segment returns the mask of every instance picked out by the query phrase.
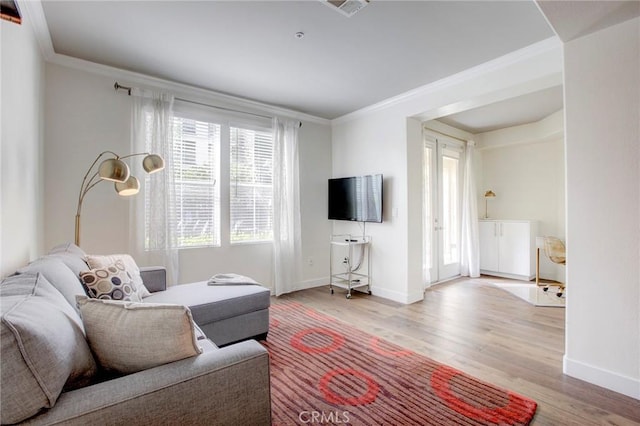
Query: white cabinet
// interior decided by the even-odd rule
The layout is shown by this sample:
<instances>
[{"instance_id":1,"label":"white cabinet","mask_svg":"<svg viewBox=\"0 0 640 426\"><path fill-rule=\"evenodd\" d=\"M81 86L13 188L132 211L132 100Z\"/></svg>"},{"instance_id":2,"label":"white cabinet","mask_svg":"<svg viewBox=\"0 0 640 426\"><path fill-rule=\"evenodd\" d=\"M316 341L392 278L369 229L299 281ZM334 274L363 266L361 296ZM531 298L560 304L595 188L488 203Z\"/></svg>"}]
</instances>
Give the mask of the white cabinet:
<instances>
[{"instance_id":1,"label":"white cabinet","mask_svg":"<svg viewBox=\"0 0 640 426\"><path fill-rule=\"evenodd\" d=\"M537 222L531 221L507 220L479 220L480 255L480 269L483 274L530 280L535 277L535 238L537 234Z\"/></svg>"}]
</instances>

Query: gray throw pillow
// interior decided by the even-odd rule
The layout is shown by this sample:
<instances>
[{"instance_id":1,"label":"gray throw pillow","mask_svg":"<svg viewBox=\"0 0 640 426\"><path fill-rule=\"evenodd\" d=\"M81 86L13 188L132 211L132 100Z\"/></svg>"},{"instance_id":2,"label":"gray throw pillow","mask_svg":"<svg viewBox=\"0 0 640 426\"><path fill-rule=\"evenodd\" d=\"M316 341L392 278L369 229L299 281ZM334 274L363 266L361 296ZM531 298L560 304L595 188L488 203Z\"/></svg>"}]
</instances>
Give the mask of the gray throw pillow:
<instances>
[{"instance_id":1,"label":"gray throw pillow","mask_svg":"<svg viewBox=\"0 0 640 426\"><path fill-rule=\"evenodd\" d=\"M86 253L79 247L71 243L65 243L52 248L47 257L56 257L63 261L72 271L78 278L82 271L86 271L88 268L85 259Z\"/></svg>"},{"instance_id":2,"label":"gray throw pillow","mask_svg":"<svg viewBox=\"0 0 640 426\"><path fill-rule=\"evenodd\" d=\"M2 424L20 422L38 413L41 409L53 407L62 391L85 386L90 383L96 372L96 364L84 336L81 319L60 293L46 279L42 274L21 274L6 278L0 285L0 308L1 312L0 335L2 366L0 373L1 402L0 419Z\"/></svg>"},{"instance_id":3,"label":"gray throw pillow","mask_svg":"<svg viewBox=\"0 0 640 426\"><path fill-rule=\"evenodd\" d=\"M132 373L200 354L202 350L198 344L190 309L180 305L124 302L77 297L78 304L90 346L100 366L106 370L121 373Z\"/></svg>"},{"instance_id":4,"label":"gray throw pillow","mask_svg":"<svg viewBox=\"0 0 640 426\"><path fill-rule=\"evenodd\" d=\"M50 250L49 254L71 254L81 258L85 258L86 254L80 247L72 243L63 243L54 247Z\"/></svg>"},{"instance_id":5,"label":"gray throw pillow","mask_svg":"<svg viewBox=\"0 0 640 426\"><path fill-rule=\"evenodd\" d=\"M76 303L76 295L85 295L79 276L74 273L58 256L46 256L32 262L28 265L16 271L21 274L35 274L39 273L43 274L49 283L55 287L65 298L71 307L77 310Z\"/></svg>"}]
</instances>

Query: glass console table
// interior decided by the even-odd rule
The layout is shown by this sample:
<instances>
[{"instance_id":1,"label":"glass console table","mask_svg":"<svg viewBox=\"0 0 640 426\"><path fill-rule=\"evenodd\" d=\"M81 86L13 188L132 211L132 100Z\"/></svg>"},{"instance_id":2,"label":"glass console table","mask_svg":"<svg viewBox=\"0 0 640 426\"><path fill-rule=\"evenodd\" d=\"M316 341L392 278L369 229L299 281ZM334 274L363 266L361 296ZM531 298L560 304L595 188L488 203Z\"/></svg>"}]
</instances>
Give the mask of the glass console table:
<instances>
[{"instance_id":1,"label":"glass console table","mask_svg":"<svg viewBox=\"0 0 640 426\"><path fill-rule=\"evenodd\" d=\"M350 299L352 290L366 287L365 293L371 294L370 283L371 285L371 257L370 252L371 236L355 236L351 234L337 234L331 236L330 245L330 293L334 293L334 286L348 290L345 298Z\"/></svg>"}]
</instances>

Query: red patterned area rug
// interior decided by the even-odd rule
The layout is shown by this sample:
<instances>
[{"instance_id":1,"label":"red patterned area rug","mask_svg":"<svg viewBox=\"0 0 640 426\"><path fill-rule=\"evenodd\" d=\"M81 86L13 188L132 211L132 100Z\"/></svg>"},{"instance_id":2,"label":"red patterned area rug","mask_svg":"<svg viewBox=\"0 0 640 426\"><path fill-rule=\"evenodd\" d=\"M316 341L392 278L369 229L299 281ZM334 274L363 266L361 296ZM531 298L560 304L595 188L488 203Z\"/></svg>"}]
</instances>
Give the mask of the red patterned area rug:
<instances>
[{"instance_id":1,"label":"red patterned area rug","mask_svg":"<svg viewBox=\"0 0 640 426\"><path fill-rule=\"evenodd\" d=\"M270 355L272 411L273 425L351 424L356 425L528 425L534 416L537 405L533 400L483 382L457 370L358 330L340 321L296 302L284 302L270 307L271 322L268 340L263 342Z\"/></svg>"}]
</instances>

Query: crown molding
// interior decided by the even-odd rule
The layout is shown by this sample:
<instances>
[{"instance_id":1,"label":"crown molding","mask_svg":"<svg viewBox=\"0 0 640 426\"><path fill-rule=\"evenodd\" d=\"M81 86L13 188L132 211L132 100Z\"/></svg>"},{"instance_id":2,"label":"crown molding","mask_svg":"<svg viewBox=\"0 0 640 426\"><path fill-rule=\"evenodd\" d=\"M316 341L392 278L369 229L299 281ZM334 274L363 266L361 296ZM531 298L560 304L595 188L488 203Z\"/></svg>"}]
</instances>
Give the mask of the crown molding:
<instances>
[{"instance_id":1,"label":"crown molding","mask_svg":"<svg viewBox=\"0 0 640 426\"><path fill-rule=\"evenodd\" d=\"M433 93L465 82L482 76L494 71L502 69L522 61L562 47L562 43L558 37L554 36L512 52L490 61L481 64L420 87L403 93L337 118L331 121L332 124L339 124L357 119L425 96Z\"/></svg>"},{"instance_id":2,"label":"crown molding","mask_svg":"<svg viewBox=\"0 0 640 426\"><path fill-rule=\"evenodd\" d=\"M46 61L51 60L55 54L50 34L44 13L41 2L40 0L17 0L20 10L25 16L25 21L29 22L35 34L41 53Z\"/></svg>"},{"instance_id":3,"label":"crown molding","mask_svg":"<svg viewBox=\"0 0 640 426\"><path fill-rule=\"evenodd\" d=\"M158 89L167 91L178 97L183 97L197 102L212 103L218 106L237 108L249 113L259 113L276 116L283 116L307 122L311 122L324 125L331 125L330 120L312 115L251 100L181 83L92 62L56 53L48 62L62 66L112 78L125 86L136 86L148 89Z\"/></svg>"},{"instance_id":4,"label":"crown molding","mask_svg":"<svg viewBox=\"0 0 640 426\"><path fill-rule=\"evenodd\" d=\"M562 43L557 36L551 37L500 57L420 87L387 99L334 119L330 120L304 113L222 93L207 89L150 76L63 55L55 52L42 6L41 0L17 0L23 12L31 23L45 61L63 66L122 80L126 86L133 83L152 88L168 90L185 97L191 97L197 100L221 103L225 106L234 106L238 108L246 108L251 111L283 116L324 125L332 125L351 121L369 115L462 83L494 71L561 47Z\"/></svg>"},{"instance_id":5,"label":"crown molding","mask_svg":"<svg viewBox=\"0 0 640 426\"><path fill-rule=\"evenodd\" d=\"M149 89L158 89L168 91L175 95L196 101L219 104L225 107L233 107L255 113L277 116L283 116L303 121L329 126L331 122L327 119L300 112L214 91L147 75L100 64L56 53L54 49L52 41L42 6L41 0L18 0L21 9L31 23L42 54L46 62L119 80L119 83L126 85L139 85Z\"/></svg>"},{"instance_id":6,"label":"crown molding","mask_svg":"<svg viewBox=\"0 0 640 426\"><path fill-rule=\"evenodd\" d=\"M564 139L564 108L563 108L535 122L510 127L476 134L474 135L475 139L479 142L478 151L482 151L511 146L550 142L560 139Z\"/></svg>"}]
</instances>

